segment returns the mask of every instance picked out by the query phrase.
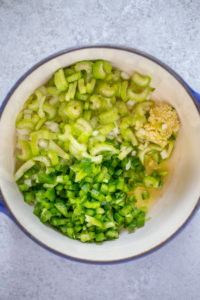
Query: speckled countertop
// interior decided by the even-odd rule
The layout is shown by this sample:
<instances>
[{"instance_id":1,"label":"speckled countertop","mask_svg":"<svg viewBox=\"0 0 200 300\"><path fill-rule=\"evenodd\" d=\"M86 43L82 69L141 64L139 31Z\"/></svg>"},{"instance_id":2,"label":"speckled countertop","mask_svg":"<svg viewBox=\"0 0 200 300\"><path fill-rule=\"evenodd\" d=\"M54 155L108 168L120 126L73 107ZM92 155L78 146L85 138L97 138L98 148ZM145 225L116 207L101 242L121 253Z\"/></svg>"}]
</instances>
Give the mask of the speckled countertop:
<instances>
[{"instance_id":1,"label":"speckled countertop","mask_svg":"<svg viewBox=\"0 0 200 300\"><path fill-rule=\"evenodd\" d=\"M0 0L0 102L4 98L7 92L17 79L29 68L41 59L64 48L80 45L103 43L119 44L134 47L145 51L159 58L173 68L196 90L200 92L200 19L199 15L200 7L200 1L178 0L159 1L149 0L106 0L102 1L88 0L82 1L70 0ZM80 264L57 257L41 248L28 238L5 216L0 213L0 300L41 300L45 299L96 300L106 299L141 300L169 300L196 300L200 298L200 213L197 213L186 229L174 240L161 249L147 257L125 264L109 266L99 266Z\"/></svg>"}]
</instances>

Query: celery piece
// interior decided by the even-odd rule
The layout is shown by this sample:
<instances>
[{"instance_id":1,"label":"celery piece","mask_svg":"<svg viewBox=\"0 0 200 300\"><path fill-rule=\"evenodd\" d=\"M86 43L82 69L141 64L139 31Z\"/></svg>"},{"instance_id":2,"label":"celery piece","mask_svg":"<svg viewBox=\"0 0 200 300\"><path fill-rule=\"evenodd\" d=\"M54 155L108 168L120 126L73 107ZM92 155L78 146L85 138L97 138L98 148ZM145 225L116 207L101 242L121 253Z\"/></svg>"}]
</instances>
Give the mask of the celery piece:
<instances>
[{"instance_id":1,"label":"celery piece","mask_svg":"<svg viewBox=\"0 0 200 300\"><path fill-rule=\"evenodd\" d=\"M144 180L145 187L150 188L154 188L159 187L159 180L154 177L150 176L146 176L145 175Z\"/></svg>"},{"instance_id":2,"label":"celery piece","mask_svg":"<svg viewBox=\"0 0 200 300\"><path fill-rule=\"evenodd\" d=\"M128 114L128 108L126 104L122 101L117 101L116 106L117 104L118 112L120 115L124 115Z\"/></svg>"},{"instance_id":3,"label":"celery piece","mask_svg":"<svg viewBox=\"0 0 200 300\"><path fill-rule=\"evenodd\" d=\"M97 79L105 79L106 75L106 74L110 74L112 70L112 68L111 64L107 61L100 61L102 60L94 62L93 67L93 76Z\"/></svg>"},{"instance_id":4,"label":"celery piece","mask_svg":"<svg viewBox=\"0 0 200 300\"><path fill-rule=\"evenodd\" d=\"M97 79L104 79L106 76L106 72L104 70L104 65L103 61L96 61L93 65L93 76Z\"/></svg>"},{"instance_id":5,"label":"celery piece","mask_svg":"<svg viewBox=\"0 0 200 300\"><path fill-rule=\"evenodd\" d=\"M118 82L114 84L115 89L115 93L116 97L119 97L120 99L121 95L121 82Z\"/></svg>"},{"instance_id":6,"label":"celery piece","mask_svg":"<svg viewBox=\"0 0 200 300\"><path fill-rule=\"evenodd\" d=\"M28 119L23 119L19 121L16 126L18 129L26 129L33 130L34 128L34 122L32 120Z\"/></svg>"},{"instance_id":7,"label":"celery piece","mask_svg":"<svg viewBox=\"0 0 200 300\"><path fill-rule=\"evenodd\" d=\"M78 92L77 91L75 97L77 100L86 101L87 101L89 97L89 95L87 94L81 94Z\"/></svg>"},{"instance_id":8,"label":"celery piece","mask_svg":"<svg viewBox=\"0 0 200 300\"><path fill-rule=\"evenodd\" d=\"M79 143L83 144L87 144L88 142L89 136L91 136L86 133L83 132L79 134L78 139L77 139Z\"/></svg>"},{"instance_id":9,"label":"celery piece","mask_svg":"<svg viewBox=\"0 0 200 300\"><path fill-rule=\"evenodd\" d=\"M139 158L142 164L144 164L145 159L145 155L152 150L148 147L142 150L139 150L138 155Z\"/></svg>"},{"instance_id":10,"label":"celery piece","mask_svg":"<svg viewBox=\"0 0 200 300\"><path fill-rule=\"evenodd\" d=\"M17 181L23 176L25 172L32 168L35 164L36 163L32 160L29 160L25 162L16 172L14 176L15 180L16 181Z\"/></svg>"},{"instance_id":11,"label":"celery piece","mask_svg":"<svg viewBox=\"0 0 200 300\"><path fill-rule=\"evenodd\" d=\"M58 134L58 139L61 141L67 141L69 138L70 133L71 135L71 129L70 125L66 124L64 127L64 133L62 134Z\"/></svg>"},{"instance_id":12,"label":"celery piece","mask_svg":"<svg viewBox=\"0 0 200 300\"><path fill-rule=\"evenodd\" d=\"M115 95L116 91L116 90L115 86L112 86L104 82L100 83L102 84L99 84L98 89L99 93L103 96L107 97L111 97Z\"/></svg>"},{"instance_id":13,"label":"celery piece","mask_svg":"<svg viewBox=\"0 0 200 300\"><path fill-rule=\"evenodd\" d=\"M70 103L65 106L64 111L65 115L69 117L71 119L76 119L81 115L82 111L82 103L79 101L74 100L70 102Z\"/></svg>"},{"instance_id":14,"label":"celery piece","mask_svg":"<svg viewBox=\"0 0 200 300\"><path fill-rule=\"evenodd\" d=\"M122 118L120 123L119 126L120 130L124 130L131 126L133 122L133 120L131 116L127 116Z\"/></svg>"},{"instance_id":15,"label":"celery piece","mask_svg":"<svg viewBox=\"0 0 200 300\"><path fill-rule=\"evenodd\" d=\"M57 138L57 134L53 132L52 132L49 130L45 128L43 129L42 129L38 131L39 137L40 138L50 140L56 139Z\"/></svg>"},{"instance_id":16,"label":"celery piece","mask_svg":"<svg viewBox=\"0 0 200 300\"><path fill-rule=\"evenodd\" d=\"M150 100L140 103L137 103L135 106L135 112L136 116L145 116L146 113L154 106L154 102Z\"/></svg>"},{"instance_id":17,"label":"celery piece","mask_svg":"<svg viewBox=\"0 0 200 300\"><path fill-rule=\"evenodd\" d=\"M77 72L69 76L68 75L66 79L69 83L79 80L82 76L81 72Z\"/></svg>"},{"instance_id":18,"label":"celery piece","mask_svg":"<svg viewBox=\"0 0 200 300\"><path fill-rule=\"evenodd\" d=\"M83 119L84 118L79 118L75 123L73 127L74 128L76 133L78 134L83 133L87 134L89 136L92 132L92 127L89 122Z\"/></svg>"},{"instance_id":19,"label":"celery piece","mask_svg":"<svg viewBox=\"0 0 200 300\"><path fill-rule=\"evenodd\" d=\"M115 69L113 70L112 70L111 74L113 82L114 81L120 81L120 77L121 73L120 70L116 69Z\"/></svg>"},{"instance_id":20,"label":"celery piece","mask_svg":"<svg viewBox=\"0 0 200 300\"><path fill-rule=\"evenodd\" d=\"M91 97L90 95L89 101L91 102L90 106L91 110L97 110L101 108L101 102L100 97L96 95L92 95Z\"/></svg>"},{"instance_id":21,"label":"celery piece","mask_svg":"<svg viewBox=\"0 0 200 300\"><path fill-rule=\"evenodd\" d=\"M69 137L70 142L69 149L70 153L76 157L78 154L78 156L80 155L87 150L87 146L85 144L81 144L72 136Z\"/></svg>"},{"instance_id":22,"label":"celery piece","mask_svg":"<svg viewBox=\"0 0 200 300\"><path fill-rule=\"evenodd\" d=\"M100 126L98 129L98 130L101 134L105 135L112 131L115 127L115 124L114 123L110 123L110 124Z\"/></svg>"},{"instance_id":23,"label":"celery piece","mask_svg":"<svg viewBox=\"0 0 200 300\"><path fill-rule=\"evenodd\" d=\"M90 105L90 103L88 101L84 103L84 110L88 110Z\"/></svg>"},{"instance_id":24,"label":"celery piece","mask_svg":"<svg viewBox=\"0 0 200 300\"><path fill-rule=\"evenodd\" d=\"M134 74L131 79L136 85L143 88L148 86L149 85L151 81L151 77L149 76L142 76L142 75L138 73L134 73Z\"/></svg>"},{"instance_id":25,"label":"celery piece","mask_svg":"<svg viewBox=\"0 0 200 300\"><path fill-rule=\"evenodd\" d=\"M33 158L34 161L42 163L47 167L51 166L50 165L50 163L49 159L45 156L37 156Z\"/></svg>"},{"instance_id":26,"label":"celery piece","mask_svg":"<svg viewBox=\"0 0 200 300\"><path fill-rule=\"evenodd\" d=\"M17 128L17 126L18 122L22 120L24 113L25 112L21 111L17 114L16 122L15 123Z\"/></svg>"},{"instance_id":27,"label":"celery piece","mask_svg":"<svg viewBox=\"0 0 200 300\"><path fill-rule=\"evenodd\" d=\"M74 72L75 74L75 71L74 66L69 66L71 67L64 68L64 73L66 77L73 74Z\"/></svg>"},{"instance_id":28,"label":"celery piece","mask_svg":"<svg viewBox=\"0 0 200 300\"><path fill-rule=\"evenodd\" d=\"M29 99L27 104L28 105L26 105L28 109L30 109L34 111L37 111L39 106L39 101L41 97L40 96L45 96L43 94L43 92L42 95L41 94L41 92L37 92L39 91L37 89L34 94L29 97L29 98L32 97L31 101L29 103Z\"/></svg>"},{"instance_id":29,"label":"celery piece","mask_svg":"<svg viewBox=\"0 0 200 300\"><path fill-rule=\"evenodd\" d=\"M65 100L68 101L70 101L72 98L73 100L76 92L77 82L72 82L74 83L70 83L66 94L65 96Z\"/></svg>"},{"instance_id":30,"label":"celery piece","mask_svg":"<svg viewBox=\"0 0 200 300\"><path fill-rule=\"evenodd\" d=\"M120 118L119 117L118 113L112 110L105 112L100 114L98 117L100 123L103 124L108 124L116 121Z\"/></svg>"},{"instance_id":31,"label":"celery piece","mask_svg":"<svg viewBox=\"0 0 200 300\"><path fill-rule=\"evenodd\" d=\"M58 156L56 152L52 150L49 150L47 153L48 156L50 160L52 165L54 166L58 164L59 160L58 161Z\"/></svg>"},{"instance_id":32,"label":"celery piece","mask_svg":"<svg viewBox=\"0 0 200 300\"><path fill-rule=\"evenodd\" d=\"M34 113L31 118L31 119L35 125L37 125L37 124L40 119L41 118L37 115L39 114ZM37 126L35 126L35 127L36 127Z\"/></svg>"},{"instance_id":33,"label":"celery piece","mask_svg":"<svg viewBox=\"0 0 200 300\"><path fill-rule=\"evenodd\" d=\"M127 95L128 87L128 81L123 81L121 85L121 97L123 101L127 101L128 99Z\"/></svg>"},{"instance_id":34,"label":"celery piece","mask_svg":"<svg viewBox=\"0 0 200 300\"><path fill-rule=\"evenodd\" d=\"M91 149L90 151L91 155L95 156L96 155L102 152L107 151L111 152L112 153L119 153L119 150L117 149L113 146L109 144L105 143L100 143L98 144L92 148Z\"/></svg>"},{"instance_id":35,"label":"celery piece","mask_svg":"<svg viewBox=\"0 0 200 300\"><path fill-rule=\"evenodd\" d=\"M91 113L92 114L90 110L85 110L83 114L83 118L88 121L90 121L91 117Z\"/></svg>"},{"instance_id":36,"label":"celery piece","mask_svg":"<svg viewBox=\"0 0 200 300\"><path fill-rule=\"evenodd\" d=\"M41 118L45 117L45 114L43 110L43 105L46 98L47 97L43 96L40 101L38 112L39 117Z\"/></svg>"},{"instance_id":37,"label":"celery piece","mask_svg":"<svg viewBox=\"0 0 200 300\"><path fill-rule=\"evenodd\" d=\"M90 61L81 61L75 64L75 70L78 71L85 71L90 74L92 71L92 64L94 64Z\"/></svg>"},{"instance_id":38,"label":"celery piece","mask_svg":"<svg viewBox=\"0 0 200 300\"><path fill-rule=\"evenodd\" d=\"M151 88L148 87L144 88L141 92L137 93L133 92L129 87L128 91L128 98L137 102L141 102L146 100L149 95L150 89Z\"/></svg>"},{"instance_id":39,"label":"celery piece","mask_svg":"<svg viewBox=\"0 0 200 300\"><path fill-rule=\"evenodd\" d=\"M68 82L66 80L65 76L64 71L63 69L59 69L54 75L54 82L57 89L61 91L65 91L66 90L68 86Z\"/></svg>"},{"instance_id":40,"label":"celery piece","mask_svg":"<svg viewBox=\"0 0 200 300\"><path fill-rule=\"evenodd\" d=\"M56 152L56 154L64 159L67 159L67 161L70 157L68 153L67 153L54 142L51 140L50 141L49 146L50 150L52 150Z\"/></svg>"},{"instance_id":41,"label":"celery piece","mask_svg":"<svg viewBox=\"0 0 200 300\"><path fill-rule=\"evenodd\" d=\"M130 142L134 145L132 146L137 146L138 144L138 142L133 132L130 128L126 128L128 129L122 130L121 131L122 136L125 141L132 141Z\"/></svg>"},{"instance_id":42,"label":"celery piece","mask_svg":"<svg viewBox=\"0 0 200 300\"><path fill-rule=\"evenodd\" d=\"M18 155L17 156L18 159L21 160L28 160L30 159L32 155L31 148L29 142L25 140L23 140L19 141L19 142L22 153Z\"/></svg>"},{"instance_id":43,"label":"celery piece","mask_svg":"<svg viewBox=\"0 0 200 300\"><path fill-rule=\"evenodd\" d=\"M39 154L39 144L38 146L39 140L39 135L38 131L36 132L31 133L31 139L30 144L32 153L34 156L38 154Z\"/></svg>"},{"instance_id":44,"label":"celery piece","mask_svg":"<svg viewBox=\"0 0 200 300\"><path fill-rule=\"evenodd\" d=\"M91 81L86 84L86 92L89 94L91 94L94 90L96 82L96 79L94 78L92 78Z\"/></svg>"},{"instance_id":45,"label":"celery piece","mask_svg":"<svg viewBox=\"0 0 200 300\"><path fill-rule=\"evenodd\" d=\"M134 149L131 147L126 147L125 149L121 150L121 151L118 157L121 161L122 160Z\"/></svg>"},{"instance_id":46,"label":"celery piece","mask_svg":"<svg viewBox=\"0 0 200 300\"><path fill-rule=\"evenodd\" d=\"M103 63L103 67L106 73L109 74L112 72L112 66L109 62L104 60Z\"/></svg>"},{"instance_id":47,"label":"celery piece","mask_svg":"<svg viewBox=\"0 0 200 300\"><path fill-rule=\"evenodd\" d=\"M55 87L50 86L46 88L48 94L51 95L59 95L61 92L61 90L59 90Z\"/></svg>"},{"instance_id":48,"label":"celery piece","mask_svg":"<svg viewBox=\"0 0 200 300\"><path fill-rule=\"evenodd\" d=\"M84 83L84 79L82 78L78 80L78 89L80 94L86 94L87 90L86 91L86 87Z\"/></svg>"},{"instance_id":49,"label":"celery piece","mask_svg":"<svg viewBox=\"0 0 200 300\"><path fill-rule=\"evenodd\" d=\"M46 119L44 116L43 118L39 119L39 120L36 125L35 128L35 130L39 130L43 125L45 123Z\"/></svg>"},{"instance_id":50,"label":"celery piece","mask_svg":"<svg viewBox=\"0 0 200 300\"><path fill-rule=\"evenodd\" d=\"M43 112L44 110L47 114L47 118L48 120L52 120L56 117L57 111L56 107L47 103L44 103L43 106Z\"/></svg>"}]
</instances>

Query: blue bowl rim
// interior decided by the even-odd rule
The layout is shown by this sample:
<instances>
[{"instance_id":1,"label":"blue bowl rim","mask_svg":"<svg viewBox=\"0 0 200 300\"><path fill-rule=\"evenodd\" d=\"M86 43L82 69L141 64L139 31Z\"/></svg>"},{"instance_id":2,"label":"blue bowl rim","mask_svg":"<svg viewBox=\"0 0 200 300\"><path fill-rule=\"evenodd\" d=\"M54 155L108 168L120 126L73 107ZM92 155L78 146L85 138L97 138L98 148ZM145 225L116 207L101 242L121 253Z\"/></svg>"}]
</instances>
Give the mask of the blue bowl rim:
<instances>
[{"instance_id":1,"label":"blue bowl rim","mask_svg":"<svg viewBox=\"0 0 200 300\"><path fill-rule=\"evenodd\" d=\"M118 50L126 51L132 53L142 56L154 62L159 65L163 68L175 78L183 87L192 99L200 116L200 107L197 100L193 94L189 86L185 82L174 70L164 63L158 59L153 56L148 54L143 51L134 48L123 46L107 44L95 45L89 45L77 47L71 47L60 51L48 56L33 66L19 78L10 90L3 101L0 110L0 119L1 119L4 109L10 98L15 91L22 82L34 71L42 65L55 58L68 53L76 51L85 49L98 48L104 48ZM3 204L6 208L11 218L22 231L30 238L40 246L45 249L61 257L66 258L72 261L83 263L102 265L117 264L131 261L148 255L154 252L162 247L177 236L189 223L197 211L200 206L200 197L199 197L195 206L191 213L182 225L168 238L164 241L158 245L146 251L136 255L122 259L105 261L91 260L81 259L67 255L56 250L48 246L39 240L30 233L15 217L12 213L0 188L0 198Z\"/></svg>"}]
</instances>

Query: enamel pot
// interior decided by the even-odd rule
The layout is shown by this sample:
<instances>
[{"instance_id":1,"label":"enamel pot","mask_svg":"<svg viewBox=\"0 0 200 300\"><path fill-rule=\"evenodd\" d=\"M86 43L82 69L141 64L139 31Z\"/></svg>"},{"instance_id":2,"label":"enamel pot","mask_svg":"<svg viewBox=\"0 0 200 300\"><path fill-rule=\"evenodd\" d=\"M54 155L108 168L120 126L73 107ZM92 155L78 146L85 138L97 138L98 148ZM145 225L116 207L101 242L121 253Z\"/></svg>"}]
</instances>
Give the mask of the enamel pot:
<instances>
[{"instance_id":1,"label":"enamel pot","mask_svg":"<svg viewBox=\"0 0 200 300\"><path fill-rule=\"evenodd\" d=\"M184 228L197 210L200 202L199 198L200 192L200 103L200 95L192 90L176 72L157 59L147 54L134 49L111 46L91 46L64 50L46 58L27 71L16 83L8 93L0 109L0 139L1 143L0 152L0 185L1 191L0 210L7 215L32 239L43 247L61 256L78 261L103 264L127 261L148 254L165 244ZM166 183L164 191L159 199L148 214L151 218L144 227L131 234L125 231L121 233L119 239L102 243L101 245L85 243L70 239L40 222L39 218L32 214L33 208L25 203L13 178L15 162L14 156L15 140L15 119L29 95L39 86L46 82L57 69L73 64L78 61L104 59L109 61L118 68L132 74L134 69L141 73L150 75L152 79L152 86L156 88L154 95L154 100L165 101L174 106L178 113L181 125L174 152L171 159L173 170Z\"/></svg>"}]
</instances>

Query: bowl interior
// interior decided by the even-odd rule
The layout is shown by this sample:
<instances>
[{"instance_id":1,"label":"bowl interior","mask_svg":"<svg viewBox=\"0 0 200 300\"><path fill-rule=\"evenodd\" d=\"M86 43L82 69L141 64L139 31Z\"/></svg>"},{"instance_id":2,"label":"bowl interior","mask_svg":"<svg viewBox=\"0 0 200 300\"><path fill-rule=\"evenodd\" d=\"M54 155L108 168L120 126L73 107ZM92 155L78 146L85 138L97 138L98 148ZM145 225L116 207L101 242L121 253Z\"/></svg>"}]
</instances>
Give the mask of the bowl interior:
<instances>
[{"instance_id":1,"label":"bowl interior","mask_svg":"<svg viewBox=\"0 0 200 300\"><path fill-rule=\"evenodd\" d=\"M46 246L64 255L70 256L77 259L103 262L127 259L127 258L139 255L161 244L177 231L181 227L192 212L197 203L199 194L200 170L199 150L200 148L200 122L199 115L191 97L177 79L169 72L157 63L141 55L124 50L108 48L102 48L88 48L76 50L59 55L42 64L31 72L17 87L11 96L2 114L0 125L0 138L1 142L0 155L0 184L3 196L12 214L18 221L21 226L33 237ZM93 60L95 59L105 59L111 62L115 66L131 74L136 70L145 74L149 74L152 78L152 86L157 88L152 96L156 100L169 102L177 109L181 123L181 127L174 152L171 161L171 175L166 182L164 192L160 199L149 212L150 219L143 228L138 230L134 234L129 234L125 231L121 234L119 239L99 245L93 244L84 244L66 237L46 226L41 223L37 217L32 214L33 208L24 203L21 195L13 179L14 164L15 128L15 121L17 114L30 94L38 87L47 81L56 70L62 67L67 66L81 60Z\"/></svg>"}]
</instances>

